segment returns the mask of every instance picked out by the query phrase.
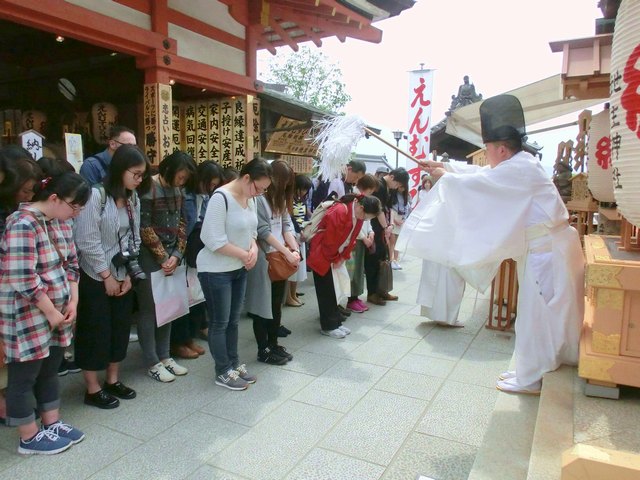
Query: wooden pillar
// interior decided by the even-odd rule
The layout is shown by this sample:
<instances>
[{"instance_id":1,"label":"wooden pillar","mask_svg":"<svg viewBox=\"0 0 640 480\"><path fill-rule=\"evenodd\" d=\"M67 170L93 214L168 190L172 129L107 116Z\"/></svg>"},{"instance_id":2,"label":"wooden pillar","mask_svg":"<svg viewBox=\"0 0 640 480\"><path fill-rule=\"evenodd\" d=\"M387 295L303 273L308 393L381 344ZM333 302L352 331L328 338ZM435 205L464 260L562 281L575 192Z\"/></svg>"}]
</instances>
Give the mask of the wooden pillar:
<instances>
[{"instance_id":1,"label":"wooden pillar","mask_svg":"<svg viewBox=\"0 0 640 480\"><path fill-rule=\"evenodd\" d=\"M261 155L260 117L260 99L251 95L247 97L247 119L246 123L247 137L247 147L246 158L248 162L255 157Z\"/></svg>"},{"instance_id":2,"label":"wooden pillar","mask_svg":"<svg viewBox=\"0 0 640 480\"><path fill-rule=\"evenodd\" d=\"M173 148L172 131L172 95L171 86L158 83L144 84L143 104L144 118L144 132L143 143L145 153L153 165L158 165L162 159L172 152Z\"/></svg>"},{"instance_id":3,"label":"wooden pillar","mask_svg":"<svg viewBox=\"0 0 640 480\"><path fill-rule=\"evenodd\" d=\"M486 328L504 331L511 330L517 311L518 284L517 279L517 265L514 260L509 259L502 262L498 272L491 285L491 299L489 307L489 315ZM497 310L494 316L494 306Z\"/></svg>"}]
</instances>

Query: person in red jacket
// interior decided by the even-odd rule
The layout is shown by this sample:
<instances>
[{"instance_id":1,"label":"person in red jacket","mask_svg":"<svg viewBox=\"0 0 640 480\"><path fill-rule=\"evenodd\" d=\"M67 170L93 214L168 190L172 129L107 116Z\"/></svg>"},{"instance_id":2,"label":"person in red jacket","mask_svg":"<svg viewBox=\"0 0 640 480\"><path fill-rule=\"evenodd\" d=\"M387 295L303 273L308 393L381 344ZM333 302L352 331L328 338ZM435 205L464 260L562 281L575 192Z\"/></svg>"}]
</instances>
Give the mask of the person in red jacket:
<instances>
[{"instance_id":1,"label":"person in red jacket","mask_svg":"<svg viewBox=\"0 0 640 480\"><path fill-rule=\"evenodd\" d=\"M339 312L335 291L332 272L332 267L339 268L345 260L349 259L364 220L373 218L378 215L381 209L380 201L375 197L350 195L346 195L327 210L318 227L318 232L311 240L311 249L307 262L314 275L314 280L320 315L321 330L322 334L336 338L344 338L351 330L341 325L345 317Z\"/></svg>"}]
</instances>

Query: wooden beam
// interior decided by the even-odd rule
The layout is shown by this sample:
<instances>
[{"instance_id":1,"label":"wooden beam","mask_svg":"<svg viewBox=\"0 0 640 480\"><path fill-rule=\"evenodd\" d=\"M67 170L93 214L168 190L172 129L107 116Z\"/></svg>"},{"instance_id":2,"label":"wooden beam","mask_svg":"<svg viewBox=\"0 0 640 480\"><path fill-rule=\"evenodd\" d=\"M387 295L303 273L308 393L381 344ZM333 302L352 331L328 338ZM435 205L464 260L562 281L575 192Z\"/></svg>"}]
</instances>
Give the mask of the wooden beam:
<instances>
[{"instance_id":1,"label":"wooden beam","mask_svg":"<svg viewBox=\"0 0 640 480\"><path fill-rule=\"evenodd\" d=\"M297 13L301 13L307 15L316 16L324 19L347 24L351 21L349 15L345 15L337 11L332 7L320 4L316 6L311 6L307 1L293 0L272 0L272 6L289 12L288 17Z\"/></svg>"},{"instance_id":2,"label":"wooden beam","mask_svg":"<svg viewBox=\"0 0 640 480\"><path fill-rule=\"evenodd\" d=\"M254 28L246 28L245 53L245 70L248 77L253 79L257 79L257 42L259 38Z\"/></svg>"},{"instance_id":3,"label":"wooden beam","mask_svg":"<svg viewBox=\"0 0 640 480\"><path fill-rule=\"evenodd\" d=\"M320 48L322 45L322 41L321 39L313 29L312 27L304 25L301 25L300 27L316 46L316 47Z\"/></svg>"},{"instance_id":4,"label":"wooden beam","mask_svg":"<svg viewBox=\"0 0 640 480\"><path fill-rule=\"evenodd\" d=\"M274 32L278 34L283 42L287 44L294 52L298 52L299 48L295 40L282 28L277 19L273 18L270 22L270 26Z\"/></svg>"},{"instance_id":5,"label":"wooden beam","mask_svg":"<svg viewBox=\"0 0 640 480\"><path fill-rule=\"evenodd\" d=\"M164 36L168 36L168 13L167 0L157 0L151 3L151 23L152 31L159 33Z\"/></svg>"},{"instance_id":6,"label":"wooden beam","mask_svg":"<svg viewBox=\"0 0 640 480\"><path fill-rule=\"evenodd\" d=\"M314 16L297 12L293 14L279 5L272 4L271 8L273 16L304 26L316 27L323 32L318 32L318 36L325 37L335 35L341 40L347 36L379 44L382 39L382 31L371 25L361 28L352 24L349 25L342 23L335 22ZM326 34L322 33L329 32Z\"/></svg>"},{"instance_id":7,"label":"wooden beam","mask_svg":"<svg viewBox=\"0 0 640 480\"><path fill-rule=\"evenodd\" d=\"M144 56L154 49L164 49L163 41L168 40L165 36L89 10L69 3L63 0L49 0L44 9L41 0L0 0L0 18L72 38L105 48L134 56ZM175 40L169 39L169 47L166 51L172 53L178 52Z\"/></svg>"},{"instance_id":8,"label":"wooden beam","mask_svg":"<svg viewBox=\"0 0 640 480\"><path fill-rule=\"evenodd\" d=\"M218 0L219 2L224 4L228 6L229 13L237 22L246 27L250 26L253 23L250 20L250 10L253 6L255 4L261 3L261 0L246 0L242 1L238 0Z\"/></svg>"},{"instance_id":9,"label":"wooden beam","mask_svg":"<svg viewBox=\"0 0 640 480\"><path fill-rule=\"evenodd\" d=\"M150 5L150 0L113 0L116 2L133 9L146 14L150 15L152 11L152 5ZM155 3L155 0L154 1L151 3Z\"/></svg>"},{"instance_id":10,"label":"wooden beam","mask_svg":"<svg viewBox=\"0 0 640 480\"><path fill-rule=\"evenodd\" d=\"M150 69L160 72L176 82L200 88L205 88L228 95L249 94L256 94L255 79L188 59L171 54L167 54L164 50L156 50L144 58L137 58L136 67L145 70Z\"/></svg>"},{"instance_id":11,"label":"wooden beam","mask_svg":"<svg viewBox=\"0 0 640 480\"><path fill-rule=\"evenodd\" d=\"M371 24L371 19L360 14L350 9L346 6L342 4L335 0L320 0L320 4L321 3L335 9L335 11L340 13L348 18L348 22L352 19L360 23L367 24L367 25Z\"/></svg>"},{"instance_id":12,"label":"wooden beam","mask_svg":"<svg viewBox=\"0 0 640 480\"><path fill-rule=\"evenodd\" d=\"M201 21L170 8L168 8L169 21L174 24L209 38L242 50L245 48L245 39L236 36L230 33Z\"/></svg>"}]
</instances>

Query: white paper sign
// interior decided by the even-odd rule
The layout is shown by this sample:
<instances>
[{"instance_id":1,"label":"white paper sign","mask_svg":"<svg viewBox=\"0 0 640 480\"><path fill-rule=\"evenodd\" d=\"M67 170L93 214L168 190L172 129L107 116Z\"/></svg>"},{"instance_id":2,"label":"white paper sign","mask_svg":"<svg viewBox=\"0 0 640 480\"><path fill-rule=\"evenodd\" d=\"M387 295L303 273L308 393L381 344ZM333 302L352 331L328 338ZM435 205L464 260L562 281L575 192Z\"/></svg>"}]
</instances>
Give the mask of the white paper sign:
<instances>
[{"instance_id":1,"label":"white paper sign","mask_svg":"<svg viewBox=\"0 0 640 480\"><path fill-rule=\"evenodd\" d=\"M65 133L65 140L66 156L67 160L74 168L79 173L81 166L83 162L83 153L82 138L81 134L69 133Z\"/></svg>"},{"instance_id":2,"label":"white paper sign","mask_svg":"<svg viewBox=\"0 0 640 480\"><path fill-rule=\"evenodd\" d=\"M43 144L44 136L37 132L33 130L27 130L20 134L21 139L22 147L29 151L35 161L43 157Z\"/></svg>"}]
</instances>

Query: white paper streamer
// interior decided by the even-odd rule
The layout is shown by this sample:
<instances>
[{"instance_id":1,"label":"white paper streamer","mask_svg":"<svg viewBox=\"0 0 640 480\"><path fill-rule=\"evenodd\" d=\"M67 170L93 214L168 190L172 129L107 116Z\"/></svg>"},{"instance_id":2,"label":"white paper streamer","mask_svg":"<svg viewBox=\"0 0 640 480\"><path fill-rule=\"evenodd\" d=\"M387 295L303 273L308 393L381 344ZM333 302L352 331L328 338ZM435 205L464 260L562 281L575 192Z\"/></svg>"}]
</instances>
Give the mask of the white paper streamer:
<instances>
[{"instance_id":1,"label":"white paper streamer","mask_svg":"<svg viewBox=\"0 0 640 480\"><path fill-rule=\"evenodd\" d=\"M318 174L325 180L331 180L340 176L349 160L352 151L358 142L365 134L364 130L365 124L364 120L357 116L337 116L332 118L317 121L320 131L315 137L315 142L318 146L320 153L320 158L321 162Z\"/></svg>"}]
</instances>

